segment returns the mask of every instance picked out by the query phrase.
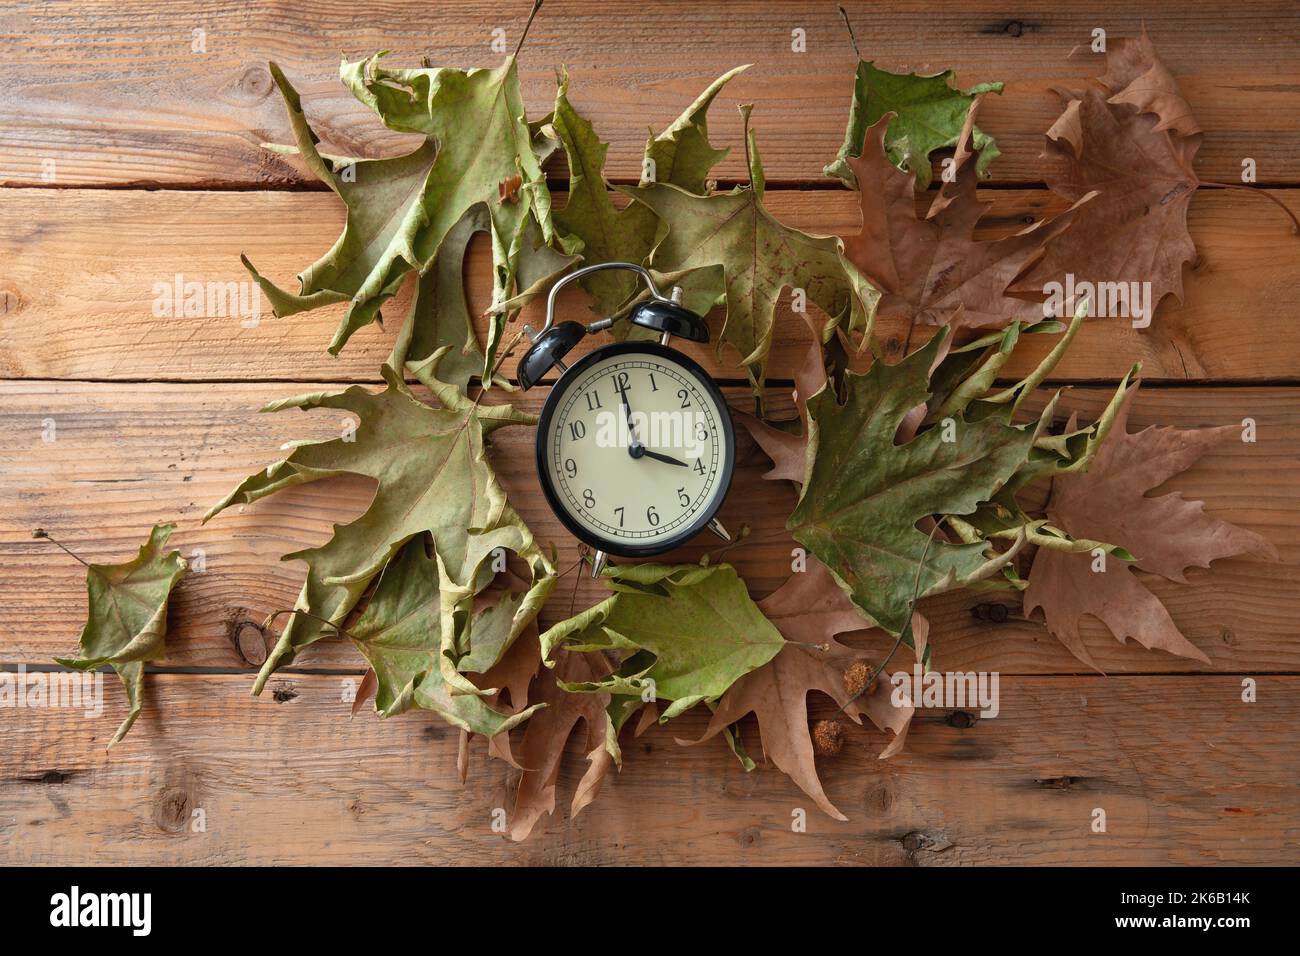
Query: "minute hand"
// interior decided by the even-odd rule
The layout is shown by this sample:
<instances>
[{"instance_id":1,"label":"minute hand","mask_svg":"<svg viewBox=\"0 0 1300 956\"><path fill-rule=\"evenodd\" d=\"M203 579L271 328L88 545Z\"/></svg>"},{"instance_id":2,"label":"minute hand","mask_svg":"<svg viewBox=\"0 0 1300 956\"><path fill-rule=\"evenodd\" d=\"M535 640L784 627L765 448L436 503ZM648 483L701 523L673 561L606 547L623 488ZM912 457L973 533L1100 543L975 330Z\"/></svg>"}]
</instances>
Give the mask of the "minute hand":
<instances>
[{"instance_id":1,"label":"minute hand","mask_svg":"<svg viewBox=\"0 0 1300 956\"><path fill-rule=\"evenodd\" d=\"M689 467L688 463L670 456L645 449L641 453L646 457L659 461L670 464L683 467Z\"/></svg>"}]
</instances>

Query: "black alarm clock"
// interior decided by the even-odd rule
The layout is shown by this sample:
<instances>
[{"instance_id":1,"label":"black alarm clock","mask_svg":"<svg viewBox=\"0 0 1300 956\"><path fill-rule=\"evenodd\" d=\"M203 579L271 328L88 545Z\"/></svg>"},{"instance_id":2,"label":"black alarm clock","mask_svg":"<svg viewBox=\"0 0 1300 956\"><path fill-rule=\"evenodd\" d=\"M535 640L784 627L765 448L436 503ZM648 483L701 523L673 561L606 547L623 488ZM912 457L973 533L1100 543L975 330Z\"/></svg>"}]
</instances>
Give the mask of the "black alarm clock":
<instances>
[{"instance_id":1,"label":"black alarm clock","mask_svg":"<svg viewBox=\"0 0 1300 956\"><path fill-rule=\"evenodd\" d=\"M680 304L681 289L663 297L649 272L638 264L615 262L588 266L563 277L549 292L545 325L538 333L524 326L533 343L519 363L517 375L521 388L530 389L555 367L562 372L544 402L536 434L536 464L541 487L556 516L574 536L595 550L592 573L598 575L609 557L644 558L668 552L707 528L725 540L731 539L717 517L732 478L735 450L733 422L720 390L700 365L668 343L674 337L706 343L710 335L703 319ZM603 269L627 269L642 276L650 295L621 319L602 318L585 326L577 321L554 322L555 298L563 285ZM563 359L585 336L609 330L617 320L659 332L659 340L612 342L598 347L570 366Z\"/></svg>"}]
</instances>

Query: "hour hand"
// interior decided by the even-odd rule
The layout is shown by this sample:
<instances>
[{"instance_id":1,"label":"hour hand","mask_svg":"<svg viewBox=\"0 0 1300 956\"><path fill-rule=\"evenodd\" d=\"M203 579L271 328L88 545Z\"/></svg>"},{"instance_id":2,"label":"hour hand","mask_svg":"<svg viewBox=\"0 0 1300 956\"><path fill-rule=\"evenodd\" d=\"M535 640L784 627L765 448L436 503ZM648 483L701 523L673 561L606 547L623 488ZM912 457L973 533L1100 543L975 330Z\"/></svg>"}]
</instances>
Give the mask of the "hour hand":
<instances>
[{"instance_id":1,"label":"hour hand","mask_svg":"<svg viewBox=\"0 0 1300 956\"><path fill-rule=\"evenodd\" d=\"M641 452L647 458L682 467L689 467L688 463L677 458L645 449Z\"/></svg>"}]
</instances>

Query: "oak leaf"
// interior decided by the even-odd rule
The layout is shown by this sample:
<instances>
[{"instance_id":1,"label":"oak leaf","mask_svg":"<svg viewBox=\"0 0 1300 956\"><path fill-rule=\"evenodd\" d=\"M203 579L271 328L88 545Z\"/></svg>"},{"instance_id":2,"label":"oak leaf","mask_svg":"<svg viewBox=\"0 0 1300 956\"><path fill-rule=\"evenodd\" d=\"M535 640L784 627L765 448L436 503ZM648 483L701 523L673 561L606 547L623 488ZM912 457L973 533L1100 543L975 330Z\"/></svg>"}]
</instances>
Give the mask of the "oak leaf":
<instances>
[{"instance_id":1,"label":"oak leaf","mask_svg":"<svg viewBox=\"0 0 1300 956\"><path fill-rule=\"evenodd\" d=\"M376 394L358 385L341 392L321 392L270 403L264 410L331 408L350 412L358 422L355 433L332 440L298 445L288 457L249 477L206 514L205 521L234 503L250 503L282 489L344 473L362 475L377 480L376 494L364 514L347 525L337 525L328 543L285 556L308 563L308 576L296 606L315 616L293 615L259 674L254 692L261 690L270 674L293 659L299 649L332 632L318 617L335 624L343 622L368 584L405 542L427 531L432 535L444 616L452 614L482 588L487 559L497 547L519 554L531 567L533 582L513 624L521 629L536 613L554 583L553 568L510 503L486 457L486 441L497 428L534 423L533 417L508 405L488 405L470 401L454 387L438 381L432 373L445 348L421 365L407 367L435 393L441 408L421 402L389 365L381 370L388 388ZM475 692L469 683L457 675L445 656L440 660L445 680L460 692ZM444 647L451 647L455 628L443 628Z\"/></svg>"},{"instance_id":2,"label":"oak leaf","mask_svg":"<svg viewBox=\"0 0 1300 956\"><path fill-rule=\"evenodd\" d=\"M1093 573L1094 555L1041 548L1035 556L1024 597L1025 614L1042 607L1049 630L1082 662L1097 668L1080 635L1079 622L1085 614L1099 618L1122 644L1131 636L1142 646L1209 663L1207 655L1185 638L1159 599L1131 572L1133 567L1184 584L1186 567L1208 567L1215 559L1244 554L1275 560L1278 552L1262 536L1206 514L1202 502L1186 500L1177 492L1151 498L1147 493L1191 466L1215 445L1240 436L1238 425L1199 429L1152 426L1130 435L1127 428L1128 415L1139 385L1132 385L1125 396L1107 438L1098 446L1088 471L1056 476L1045 511L1051 523L1074 536L1119 544L1135 558L1133 565L1107 559L1104 573Z\"/></svg>"},{"instance_id":3,"label":"oak leaf","mask_svg":"<svg viewBox=\"0 0 1300 956\"><path fill-rule=\"evenodd\" d=\"M122 681L127 694L129 711L109 742L109 748L123 739L139 716L143 703L144 662L164 658L168 598L188 566L178 550L165 551L165 545L175 526L155 525L134 559L121 564L89 565L87 571L88 617L80 636L81 658L55 658L58 664L84 671L92 671L104 665L111 665Z\"/></svg>"},{"instance_id":4,"label":"oak leaf","mask_svg":"<svg viewBox=\"0 0 1300 956\"><path fill-rule=\"evenodd\" d=\"M438 659L444 648L441 633L440 600L435 559L427 552L426 535L419 535L409 540L389 562L364 611L346 632L371 665L376 679L375 711L387 718L415 706L437 713L455 727L491 738L527 720L539 706L516 709L511 713L495 711L483 697L473 694L453 694L444 681ZM456 641L468 644L476 656L472 658L468 653L457 662L459 671L489 671L499 662L510 645L514 607L506 600L483 611Z\"/></svg>"},{"instance_id":5,"label":"oak leaf","mask_svg":"<svg viewBox=\"0 0 1300 956\"><path fill-rule=\"evenodd\" d=\"M703 313L718 301L726 303L726 317L718 343L719 353L724 343L736 348L755 388L762 384L773 335L777 301L786 288L798 288L829 317L827 328L841 322L848 329L865 327L874 311L876 290L852 281L839 255L839 243L834 237L810 235L779 223L764 207L765 179L753 129L748 128L749 106L743 107L751 184L723 193L700 196L664 182L623 189L655 212L667 227L651 255L651 264L658 273L702 272L707 278L701 290L688 290L687 306Z\"/></svg>"},{"instance_id":6,"label":"oak leaf","mask_svg":"<svg viewBox=\"0 0 1300 956\"><path fill-rule=\"evenodd\" d=\"M561 77L557 91L552 124L566 154L569 172L568 203L552 215L556 228L570 239L568 248L581 252L585 265L618 261L642 264L653 248L659 221L650 207L634 201L622 209L615 208L603 170L609 145L598 138L592 125L575 110L568 99L569 78L566 71ZM704 193L706 179L713 166L728 154L729 148L714 149L708 139L707 110L725 83L748 68L742 65L719 77L662 133L649 139L645 148L645 168L654 170L650 180L672 184L692 193ZM593 296L592 309L602 316L614 316L642 287L639 279L627 271L596 272L578 281ZM626 322L613 326L616 334L625 331Z\"/></svg>"},{"instance_id":7,"label":"oak leaf","mask_svg":"<svg viewBox=\"0 0 1300 956\"><path fill-rule=\"evenodd\" d=\"M575 791L571 806L571 816L575 816L595 799L609 770L617 764L617 746L613 739L606 710L610 695L602 693L569 693L562 688L564 683L596 684L609 674L609 665L600 654L584 654L560 649L555 652L554 670L547 669L540 678L540 690L534 682L533 699L544 708L527 722L519 748L518 762L524 768L510 821L510 837L517 842L526 839L542 816L554 813L558 777L568 739L581 722L584 726L582 750L589 764Z\"/></svg>"}]
</instances>

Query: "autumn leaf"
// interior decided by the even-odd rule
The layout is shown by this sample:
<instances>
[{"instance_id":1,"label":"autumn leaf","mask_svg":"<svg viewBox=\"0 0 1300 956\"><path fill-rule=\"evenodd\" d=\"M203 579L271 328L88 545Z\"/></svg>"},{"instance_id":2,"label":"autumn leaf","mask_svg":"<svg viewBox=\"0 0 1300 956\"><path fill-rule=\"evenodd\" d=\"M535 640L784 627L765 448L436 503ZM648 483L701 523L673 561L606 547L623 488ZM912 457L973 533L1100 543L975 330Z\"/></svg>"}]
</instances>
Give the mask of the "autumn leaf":
<instances>
[{"instance_id":1,"label":"autumn leaf","mask_svg":"<svg viewBox=\"0 0 1300 956\"><path fill-rule=\"evenodd\" d=\"M605 777L616 762L617 747L612 741L606 709L610 695L602 693L568 693L561 686L565 683L596 684L609 674L609 666L600 654L584 654L558 649L555 653L554 671L547 669L539 679L542 686L533 696L544 708L527 722L519 748L518 761L525 769L521 778L510 823L510 837L517 842L526 839L542 816L554 813L558 777L568 739L582 722L585 727L581 747L589 765L577 787L571 805L571 816L576 817L597 795Z\"/></svg>"},{"instance_id":2,"label":"autumn leaf","mask_svg":"<svg viewBox=\"0 0 1300 956\"><path fill-rule=\"evenodd\" d=\"M506 714L494 710L483 697L472 694L452 694L442 676L437 657L443 652L438 584L434 558L427 551L425 534L410 539L388 563L366 608L346 632L370 664L376 676L375 710L387 718L415 706L437 713L455 727L491 738L527 720L538 709L537 705ZM472 627L471 646L480 654L471 666L484 672L495 666L509 646L512 619L490 609L482 613ZM515 610L506 602L506 611Z\"/></svg>"},{"instance_id":3,"label":"autumn leaf","mask_svg":"<svg viewBox=\"0 0 1300 956\"><path fill-rule=\"evenodd\" d=\"M895 740L881 757L892 754L900 747L913 713L913 707L895 707L890 700L892 685L885 679L853 701L845 684L844 671L852 662L869 659L869 652L840 643L835 636L868 628L869 624L824 565L812 558L804 570L793 574L781 587L759 603L760 610L784 635L787 642L771 662L739 679L720 700L701 741L713 737L751 713L757 716L763 752L828 814L839 821L847 819L827 798L817 774L807 706L807 694L815 690L826 694L857 724L865 714L879 729L893 731ZM929 625L918 614L913 622L917 646L924 647Z\"/></svg>"},{"instance_id":4,"label":"autumn leaf","mask_svg":"<svg viewBox=\"0 0 1300 956\"><path fill-rule=\"evenodd\" d=\"M603 172L609 144L600 141L590 122L577 113L568 100L569 78L566 70L559 81L553 116L553 127L564 148L569 168L569 192L567 204L553 216L557 229L571 238L570 248L581 252L585 265L617 261L642 263L652 250L659 221L651 208L634 201L621 210L615 207ZM726 156L730 149L714 149L708 141L707 109L726 82L748 67L742 65L718 78L661 134L651 137L646 145L644 166L653 171L652 181L673 184L689 192L703 193L705 179L714 165ZM614 316L641 288L637 277L625 271L604 271L578 280L593 298L592 309L602 316ZM625 330L626 322L614 326L616 332Z\"/></svg>"},{"instance_id":5,"label":"autumn leaf","mask_svg":"<svg viewBox=\"0 0 1300 956\"><path fill-rule=\"evenodd\" d=\"M80 636L81 658L56 658L56 663L83 671L92 671L104 665L111 665L122 681L127 694L129 712L108 743L110 748L124 738L140 714L143 702L144 662L164 658L168 597L188 567L178 550L165 551L164 547L174 529L174 525L155 525L134 559L121 564L88 565L86 580L88 596L88 618Z\"/></svg>"},{"instance_id":6,"label":"autumn leaf","mask_svg":"<svg viewBox=\"0 0 1300 956\"><path fill-rule=\"evenodd\" d=\"M660 274L709 269L707 291L694 293L701 301L687 301L688 306L703 313L718 299L726 303L726 316L718 346L733 345L756 388L762 384L773 335L777 302L784 290L798 288L829 317L828 327L841 322L848 328L864 328L874 312L875 291L866 286L855 287L839 257L836 238L810 235L779 223L763 205L765 179L754 133L748 126L749 106L741 107L745 119L747 151L751 183L721 194L698 196L670 184L656 183L624 190L654 211L666 223L666 232L652 253L651 264Z\"/></svg>"},{"instance_id":7,"label":"autumn leaf","mask_svg":"<svg viewBox=\"0 0 1300 956\"><path fill-rule=\"evenodd\" d=\"M1048 628L1078 659L1099 670L1080 636L1079 623L1085 614L1099 618L1122 644L1130 636L1143 646L1209 663L1209 658L1183 635L1158 598L1132 572L1133 567L1184 584L1186 567L1209 567L1213 560L1243 554L1276 560L1277 550L1261 536L1205 514L1203 502L1186 500L1177 492L1151 498L1147 493L1191 466L1217 443L1240 437L1237 425L1192 430L1153 426L1130 435L1127 428L1128 415L1139 385L1129 387L1107 439L1099 445L1088 471L1055 477L1045 512L1052 523L1076 538L1096 539L1121 545L1136 558L1132 565L1107 558L1104 573L1094 573L1095 556L1041 548L1035 556L1024 597L1025 614L1042 607Z\"/></svg>"},{"instance_id":8,"label":"autumn leaf","mask_svg":"<svg viewBox=\"0 0 1300 956\"><path fill-rule=\"evenodd\" d=\"M866 130L860 156L846 160L858 180L862 227L857 235L843 237L845 257L882 292L877 314L925 324L946 325L961 308L967 328L1001 328L1014 321L1031 322L1043 318L1042 304L1006 295L1008 285L1042 250L1044 243L1067 229L1089 197L1079 196L1075 207L1047 221L1040 221L1014 235L991 241L976 241L973 237L976 226L991 204L976 200L976 153L972 151L977 100L973 102L958 141L952 182L944 183L924 218L917 217L911 174L899 171L886 154L887 132L898 119L888 112Z\"/></svg>"},{"instance_id":9,"label":"autumn leaf","mask_svg":"<svg viewBox=\"0 0 1300 956\"><path fill-rule=\"evenodd\" d=\"M1101 288L1129 290L1128 283L1151 283L1150 310L1169 294L1182 301L1182 267L1197 255L1186 224L1187 209L1200 181L1191 167L1202 137L1190 110L1145 34L1137 41L1114 41L1107 55L1107 72L1097 87L1061 95L1065 110L1048 131L1043 159L1045 180L1052 190L1072 201L1094 191L1098 195L1080 210L1071 228L1051 241L1043 258L1014 286L1016 290L1041 291L1050 282L1063 282L1067 273L1074 275L1075 283L1108 283ZM1118 303L1111 303L1106 313L1114 315Z\"/></svg>"},{"instance_id":10,"label":"autumn leaf","mask_svg":"<svg viewBox=\"0 0 1300 956\"><path fill-rule=\"evenodd\" d=\"M520 627L535 614L554 582L552 567L507 499L486 457L486 441L497 428L534 422L534 418L507 405L486 405L470 401L454 387L435 379L433 370L446 348L422 365L408 367L435 393L441 408L421 403L389 365L381 370L388 388L376 394L358 385L341 392L322 392L274 402L263 410L331 408L350 412L358 421L356 432L333 440L299 445L288 457L249 477L206 514L205 521L235 503L251 503L281 489L346 473L374 478L379 485L365 514L348 524L338 525L327 544L286 555L285 560L304 560L308 566L307 579L296 606L315 616L293 615L259 675L254 691L258 693L271 673L292 660L298 650L332 631L316 617L340 624L368 584L405 542L424 532L431 533L438 562L443 615L451 614L478 591L487 557L498 547L517 553L529 564L535 579L514 623ZM475 692L447 663L443 665L444 678L461 692ZM441 639L450 647L454 629L445 627Z\"/></svg>"},{"instance_id":11,"label":"autumn leaf","mask_svg":"<svg viewBox=\"0 0 1300 956\"><path fill-rule=\"evenodd\" d=\"M936 538L932 543L916 524L936 514L969 514L994 494L1025 460L1036 436L1033 427L1008 425L1004 415L992 414L976 422L955 415L951 431L932 427L900 445L894 441L908 412L929 399L928 376L936 354L949 333L945 329L925 346L895 365L876 362L866 374L844 373L842 404L831 389L824 389L809 401L810 431L807 472L798 503L787 524L795 539L829 567L869 618L890 633L899 634L907 622L919 567L921 595L988 576L1010 558L990 555L984 542L954 544Z\"/></svg>"},{"instance_id":12,"label":"autumn leaf","mask_svg":"<svg viewBox=\"0 0 1300 956\"><path fill-rule=\"evenodd\" d=\"M895 116L884 138L883 148L890 162L902 170L914 174L916 190L926 190L931 182L931 154L934 150L957 145L968 112L976 97L989 92L1000 93L1004 85L1000 82L982 83L963 91L952 87L953 70L929 76L912 73L898 74L879 69L871 61L859 61L845 139L834 161L825 167L824 174L840 179L851 188L864 189L857 180L858 170L851 160L860 156L865 133L889 112ZM989 165L1000 153L991 137L976 128L971 133L973 146L979 155L974 169L978 175L985 176Z\"/></svg>"},{"instance_id":13,"label":"autumn leaf","mask_svg":"<svg viewBox=\"0 0 1300 956\"><path fill-rule=\"evenodd\" d=\"M605 579L614 593L603 602L551 628L540 636L544 658L560 646L579 651L612 651L624 656L620 665L611 675L592 682L561 681L561 686L570 692L603 693L670 701L660 719L664 722L702 701L719 698L738 678L769 661L781 648L782 637L751 600L743 582L729 564L711 566L642 564L608 568Z\"/></svg>"}]
</instances>

